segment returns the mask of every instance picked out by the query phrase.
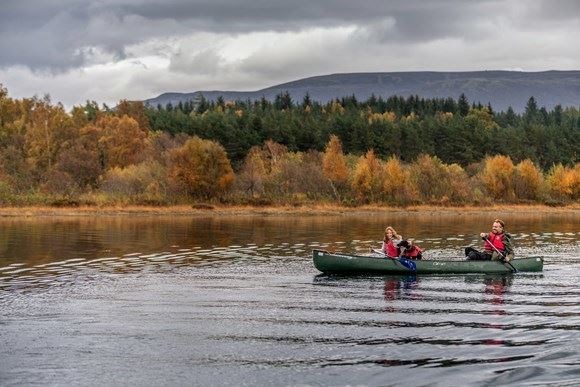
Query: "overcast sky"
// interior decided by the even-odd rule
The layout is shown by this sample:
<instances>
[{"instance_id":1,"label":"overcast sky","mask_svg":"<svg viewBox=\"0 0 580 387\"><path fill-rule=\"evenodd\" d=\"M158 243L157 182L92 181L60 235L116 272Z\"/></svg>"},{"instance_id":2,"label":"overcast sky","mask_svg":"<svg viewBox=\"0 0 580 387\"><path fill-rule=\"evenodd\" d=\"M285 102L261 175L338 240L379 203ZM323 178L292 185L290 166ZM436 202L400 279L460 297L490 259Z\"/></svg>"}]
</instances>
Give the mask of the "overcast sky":
<instances>
[{"instance_id":1,"label":"overcast sky","mask_svg":"<svg viewBox=\"0 0 580 387\"><path fill-rule=\"evenodd\" d=\"M53 102L61 102L68 108L91 100L113 106L121 99L144 99L154 97L164 92L191 92L199 90L222 90L251 91L310 76L349 72L513 70L534 71L580 69L580 0L498 0L494 1L440 0L159 0L0 0L0 82L14 99L50 94Z\"/></svg>"}]
</instances>

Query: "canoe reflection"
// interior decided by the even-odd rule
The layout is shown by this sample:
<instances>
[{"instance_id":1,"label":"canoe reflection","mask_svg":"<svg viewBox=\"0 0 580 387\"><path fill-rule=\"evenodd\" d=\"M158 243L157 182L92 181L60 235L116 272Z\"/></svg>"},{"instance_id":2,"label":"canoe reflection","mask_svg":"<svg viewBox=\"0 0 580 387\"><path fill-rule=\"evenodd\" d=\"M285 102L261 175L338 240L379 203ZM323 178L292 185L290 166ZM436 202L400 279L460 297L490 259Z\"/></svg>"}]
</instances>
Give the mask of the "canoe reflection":
<instances>
[{"instance_id":1,"label":"canoe reflection","mask_svg":"<svg viewBox=\"0 0 580 387\"><path fill-rule=\"evenodd\" d=\"M508 292L513 282L513 275L503 275L501 276L486 276L484 279L485 288L484 293L493 295L493 304L504 304L504 293Z\"/></svg>"},{"instance_id":2,"label":"canoe reflection","mask_svg":"<svg viewBox=\"0 0 580 387\"><path fill-rule=\"evenodd\" d=\"M404 297L412 297L413 291L417 289L419 285L419 281L417 276L394 276L390 277L386 277L384 285L384 294L385 300L390 301L398 299Z\"/></svg>"}]
</instances>

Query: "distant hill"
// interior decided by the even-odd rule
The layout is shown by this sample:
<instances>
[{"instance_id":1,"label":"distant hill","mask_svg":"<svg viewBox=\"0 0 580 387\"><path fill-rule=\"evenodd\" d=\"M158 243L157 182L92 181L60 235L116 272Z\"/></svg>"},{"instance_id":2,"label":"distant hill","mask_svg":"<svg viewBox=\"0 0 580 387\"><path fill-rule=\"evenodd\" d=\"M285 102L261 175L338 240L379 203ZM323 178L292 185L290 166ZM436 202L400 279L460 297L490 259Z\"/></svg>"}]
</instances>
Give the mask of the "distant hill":
<instances>
[{"instance_id":1,"label":"distant hill","mask_svg":"<svg viewBox=\"0 0 580 387\"><path fill-rule=\"evenodd\" d=\"M255 91L238 92L234 91L198 91L190 93L164 93L157 97L142 101L151 106L160 105L164 107L169 103L173 105L195 99L201 94L208 100L214 100L221 96L226 100L256 100L264 97L272 102L279 93L288 91L295 102L301 102L307 92L313 100L324 103L336 98L353 95L360 100L365 100L373 94L385 98L394 95L406 97L416 95L426 98L438 97L443 98L451 97L456 100L463 92L471 102L489 104L497 111L505 110L510 106L517 112L522 112L530 96L534 96L539 106L544 106L550 110L557 104L580 107L580 71L517 72L513 71L479 71L477 72L399 72L335 74L305 78Z\"/></svg>"}]
</instances>

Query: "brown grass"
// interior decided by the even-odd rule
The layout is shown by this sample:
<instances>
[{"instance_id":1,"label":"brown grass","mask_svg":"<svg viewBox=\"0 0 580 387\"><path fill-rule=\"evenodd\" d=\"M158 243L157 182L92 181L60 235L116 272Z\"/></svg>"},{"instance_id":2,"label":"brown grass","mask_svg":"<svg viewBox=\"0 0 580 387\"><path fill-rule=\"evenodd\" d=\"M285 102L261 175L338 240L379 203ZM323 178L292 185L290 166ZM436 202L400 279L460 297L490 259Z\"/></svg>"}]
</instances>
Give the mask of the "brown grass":
<instances>
[{"instance_id":1,"label":"brown grass","mask_svg":"<svg viewBox=\"0 0 580 387\"><path fill-rule=\"evenodd\" d=\"M472 206L442 207L428 205L399 207L377 206L368 205L355 207L347 207L325 204L302 206L275 206L263 207L219 205L206 205L142 206L131 205L125 206L106 206L56 207L41 206L19 207L0 207L0 217L90 216L103 216L114 215L143 216L166 215L174 216L221 215L280 215L289 214L312 215L344 215L397 213L444 214L486 213L525 214L557 214L580 215L580 202L571 205L556 207L541 205L501 205L480 207Z\"/></svg>"}]
</instances>

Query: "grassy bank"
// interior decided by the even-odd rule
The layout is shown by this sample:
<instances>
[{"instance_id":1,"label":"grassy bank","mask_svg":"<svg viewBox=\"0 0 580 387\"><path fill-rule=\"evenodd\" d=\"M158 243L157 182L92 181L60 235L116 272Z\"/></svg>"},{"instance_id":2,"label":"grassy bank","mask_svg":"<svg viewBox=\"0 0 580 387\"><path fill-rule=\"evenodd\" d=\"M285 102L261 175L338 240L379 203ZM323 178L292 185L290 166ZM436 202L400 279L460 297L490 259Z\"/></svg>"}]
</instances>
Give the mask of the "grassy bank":
<instances>
[{"instance_id":1,"label":"grassy bank","mask_svg":"<svg viewBox=\"0 0 580 387\"><path fill-rule=\"evenodd\" d=\"M503 214L555 214L580 215L580 202L571 205L555 207L542 205L500 205L480 207L473 206L449 207L427 206L390 207L382 206L369 206L347 207L332 205L293 206L266 206L262 207L244 206L210 205L142 206L91 206L69 207L29 206L23 207L0 207L0 217L39 217L62 216L166 216L261 215L272 216L289 214L306 215L348 215L367 214L372 215L418 213L428 215L440 215L483 214L488 213L492 216Z\"/></svg>"}]
</instances>

